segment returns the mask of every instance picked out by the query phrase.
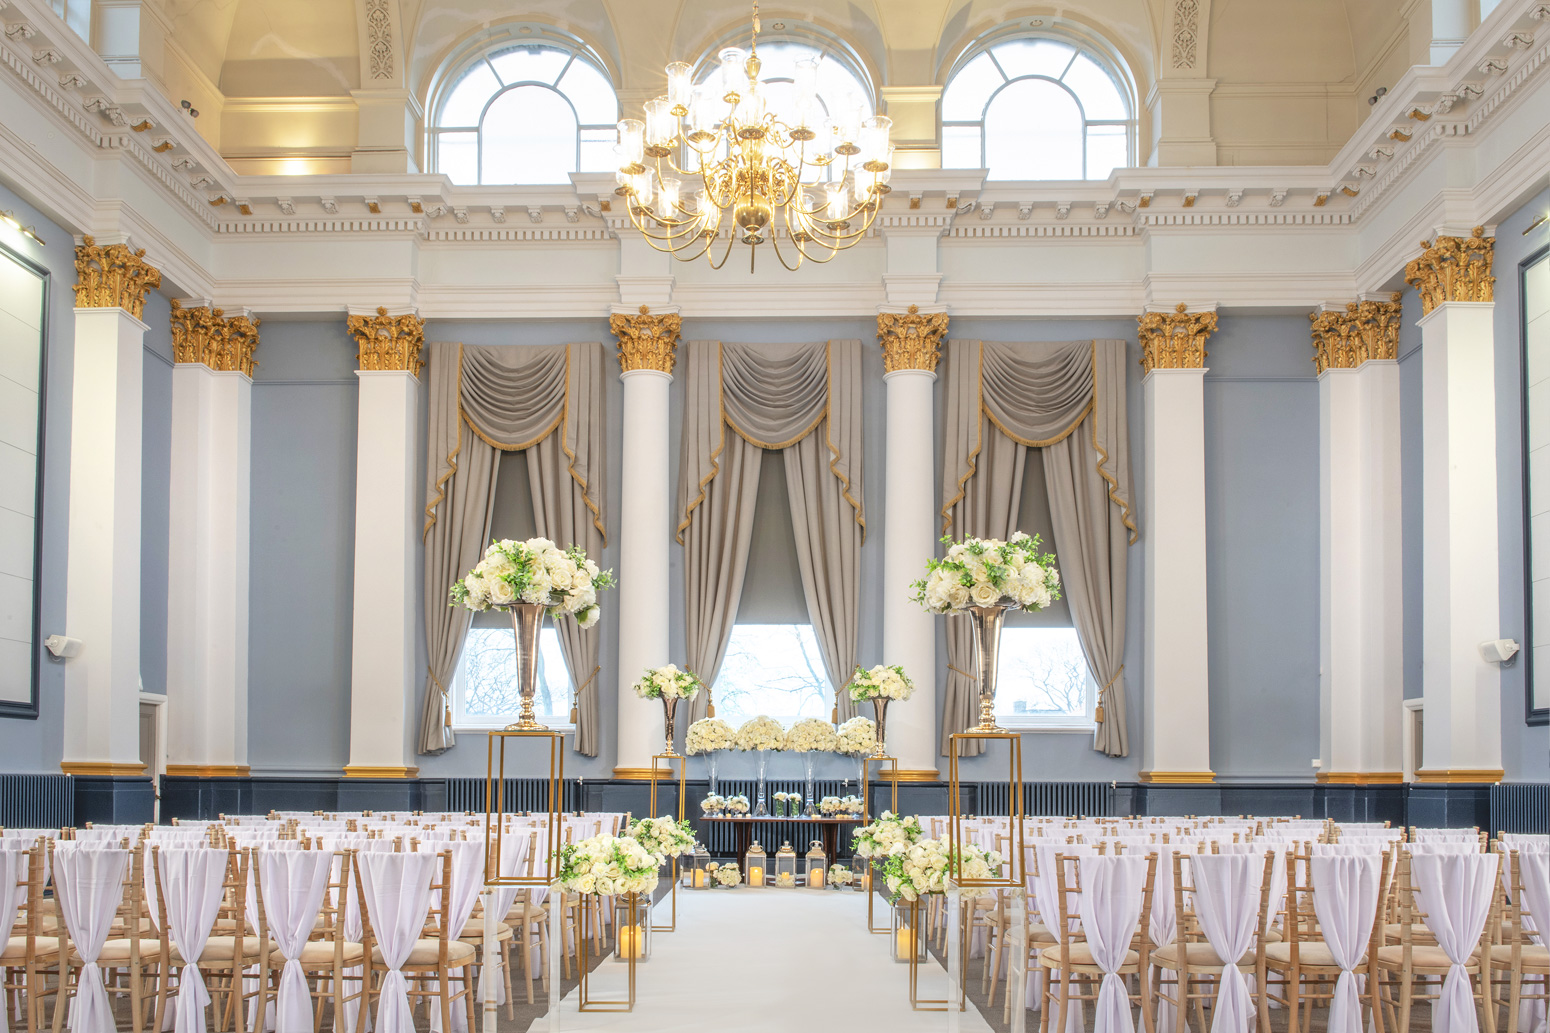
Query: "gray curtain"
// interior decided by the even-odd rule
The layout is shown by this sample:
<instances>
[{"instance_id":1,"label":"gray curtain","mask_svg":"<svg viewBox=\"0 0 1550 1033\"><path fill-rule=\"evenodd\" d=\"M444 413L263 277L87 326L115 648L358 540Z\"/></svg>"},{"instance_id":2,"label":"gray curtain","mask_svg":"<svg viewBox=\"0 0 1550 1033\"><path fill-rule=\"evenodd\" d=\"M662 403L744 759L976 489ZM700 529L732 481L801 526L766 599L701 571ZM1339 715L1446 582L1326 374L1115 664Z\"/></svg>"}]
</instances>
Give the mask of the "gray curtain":
<instances>
[{"instance_id":1,"label":"gray curtain","mask_svg":"<svg viewBox=\"0 0 1550 1033\"><path fill-rule=\"evenodd\" d=\"M1114 756L1128 755L1123 667L1126 593L1126 547L1137 535L1132 511L1125 390L1125 341L1022 344L956 341L949 344L944 381L948 400L942 512L945 533L1004 538L1015 530L1027 448L1042 448L1055 540L1052 544L1076 631L1092 674L1100 687L1098 724L1093 748ZM967 619L953 618L948 625L948 674L941 747L947 753L950 732L973 725L977 705L972 677L972 639ZM983 752L981 742L959 744L963 754Z\"/></svg>"},{"instance_id":2,"label":"gray curtain","mask_svg":"<svg viewBox=\"0 0 1550 1033\"><path fill-rule=\"evenodd\" d=\"M847 683L856 663L860 549L864 534L861 439L861 342L833 341L806 345L745 345L690 341L686 349L686 392L679 489L679 539L685 546L686 641L689 667L712 684L722 663L742 592L764 450L782 451L804 595L828 676L837 688ZM705 697L690 702L690 721L705 715ZM855 707L841 694L841 717L853 715Z\"/></svg>"},{"instance_id":3,"label":"gray curtain","mask_svg":"<svg viewBox=\"0 0 1550 1033\"><path fill-rule=\"evenodd\" d=\"M449 726L450 686L472 615L466 609L441 605L451 584L476 562L487 545L498 465L496 451L526 451L537 533L562 545L577 544L596 557L606 542L604 522L603 346L599 343L543 347L474 347L453 343L430 345L429 480L426 509L426 630L430 661L421 723L419 753L436 753L454 744ZM557 629L573 685L579 687L576 751L595 757L598 747L596 674L598 642L596 629L583 632L570 620Z\"/></svg>"}]
</instances>

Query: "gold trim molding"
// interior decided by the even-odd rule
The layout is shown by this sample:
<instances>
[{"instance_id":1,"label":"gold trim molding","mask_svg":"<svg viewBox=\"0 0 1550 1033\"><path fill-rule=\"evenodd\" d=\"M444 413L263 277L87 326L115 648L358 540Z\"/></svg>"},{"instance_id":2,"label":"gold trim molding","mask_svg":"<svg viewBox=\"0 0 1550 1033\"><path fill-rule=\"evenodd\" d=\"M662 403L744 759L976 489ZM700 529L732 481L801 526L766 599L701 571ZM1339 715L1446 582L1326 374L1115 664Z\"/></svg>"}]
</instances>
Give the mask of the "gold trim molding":
<instances>
[{"instance_id":1,"label":"gold trim molding","mask_svg":"<svg viewBox=\"0 0 1550 1033\"><path fill-rule=\"evenodd\" d=\"M1185 304L1179 303L1173 313L1147 312L1138 317L1139 336L1142 352L1141 364L1146 374L1158 369L1202 369L1207 355L1205 345L1209 336L1217 331L1218 317L1215 311L1189 313Z\"/></svg>"},{"instance_id":2,"label":"gold trim molding","mask_svg":"<svg viewBox=\"0 0 1550 1033\"><path fill-rule=\"evenodd\" d=\"M1359 785L1376 785L1401 784L1405 781L1402 772L1322 772L1316 773L1316 782L1320 784Z\"/></svg>"},{"instance_id":3,"label":"gold trim molding","mask_svg":"<svg viewBox=\"0 0 1550 1033\"><path fill-rule=\"evenodd\" d=\"M638 768L618 767L614 769L612 777L616 780L636 780L641 781L674 780L666 769Z\"/></svg>"},{"instance_id":4,"label":"gold trim molding","mask_svg":"<svg viewBox=\"0 0 1550 1033\"><path fill-rule=\"evenodd\" d=\"M63 773L72 775L89 776L142 776L146 774L145 764L141 763L81 762L61 762L60 766Z\"/></svg>"},{"instance_id":5,"label":"gold trim molding","mask_svg":"<svg viewBox=\"0 0 1550 1033\"><path fill-rule=\"evenodd\" d=\"M418 767L371 766L349 765L344 767L343 774L345 778L413 778L418 777Z\"/></svg>"},{"instance_id":6,"label":"gold trim molding","mask_svg":"<svg viewBox=\"0 0 1550 1033\"><path fill-rule=\"evenodd\" d=\"M424 319L411 313L399 316L388 316L386 308L378 306L375 316L348 315L347 325L358 346L358 369L364 371L407 371L417 377L425 364L421 354L424 344Z\"/></svg>"},{"instance_id":7,"label":"gold trim molding","mask_svg":"<svg viewBox=\"0 0 1550 1033\"><path fill-rule=\"evenodd\" d=\"M1428 314L1440 304L1448 302L1491 302L1494 298L1494 277L1492 273L1494 238L1484 236L1483 227L1476 226L1469 237L1439 236L1433 241L1421 241L1422 255L1405 266L1405 281L1417 289L1421 297L1423 314Z\"/></svg>"},{"instance_id":8,"label":"gold trim molding","mask_svg":"<svg viewBox=\"0 0 1550 1033\"><path fill-rule=\"evenodd\" d=\"M203 306L185 309L179 300L171 301L171 329L175 363L201 363L213 370L242 372L251 378L257 364L253 356L259 342L259 319L240 315L226 317L222 309Z\"/></svg>"},{"instance_id":9,"label":"gold trim molding","mask_svg":"<svg viewBox=\"0 0 1550 1033\"><path fill-rule=\"evenodd\" d=\"M1348 303L1344 312L1328 311L1309 313L1314 351L1313 359L1318 375L1329 369L1353 369L1370 360L1396 360L1402 305L1402 292L1393 292L1388 302L1368 300Z\"/></svg>"},{"instance_id":10,"label":"gold trim molding","mask_svg":"<svg viewBox=\"0 0 1550 1033\"><path fill-rule=\"evenodd\" d=\"M247 777L252 773L249 765L200 765L168 764L165 773L170 776L197 777L201 778L224 777Z\"/></svg>"},{"instance_id":11,"label":"gold trim molding","mask_svg":"<svg viewBox=\"0 0 1550 1033\"><path fill-rule=\"evenodd\" d=\"M1149 784L1214 784L1215 773L1208 770L1193 772L1141 771L1137 776L1139 782Z\"/></svg>"},{"instance_id":12,"label":"gold trim molding","mask_svg":"<svg viewBox=\"0 0 1550 1033\"><path fill-rule=\"evenodd\" d=\"M650 370L672 375L675 363L675 352L681 332L681 316L676 313L652 315L647 305L640 305L639 314L614 313L610 319L610 331L616 336L621 372Z\"/></svg>"},{"instance_id":13,"label":"gold trim molding","mask_svg":"<svg viewBox=\"0 0 1550 1033\"><path fill-rule=\"evenodd\" d=\"M900 769L896 771L888 769L880 769L876 777L880 781L907 783L921 783L942 781L939 771L935 769L921 770L914 770Z\"/></svg>"},{"instance_id":14,"label":"gold trim molding","mask_svg":"<svg viewBox=\"0 0 1550 1033\"><path fill-rule=\"evenodd\" d=\"M920 313L918 305L911 304L905 313L880 313L877 317L877 336L884 354L886 374L902 370L918 370L934 373L939 361L941 343L948 329L949 317L946 312Z\"/></svg>"},{"instance_id":15,"label":"gold trim molding","mask_svg":"<svg viewBox=\"0 0 1550 1033\"><path fill-rule=\"evenodd\" d=\"M1423 770L1416 773L1415 782L1425 784L1492 784L1502 782L1505 776L1504 769L1444 769L1442 770Z\"/></svg>"},{"instance_id":16,"label":"gold trim molding","mask_svg":"<svg viewBox=\"0 0 1550 1033\"><path fill-rule=\"evenodd\" d=\"M146 294L161 285L161 273L144 261L145 249L133 250L124 244L98 245L89 234L75 250L75 264L78 280L74 287L76 308L120 308L136 318L141 318Z\"/></svg>"}]
</instances>

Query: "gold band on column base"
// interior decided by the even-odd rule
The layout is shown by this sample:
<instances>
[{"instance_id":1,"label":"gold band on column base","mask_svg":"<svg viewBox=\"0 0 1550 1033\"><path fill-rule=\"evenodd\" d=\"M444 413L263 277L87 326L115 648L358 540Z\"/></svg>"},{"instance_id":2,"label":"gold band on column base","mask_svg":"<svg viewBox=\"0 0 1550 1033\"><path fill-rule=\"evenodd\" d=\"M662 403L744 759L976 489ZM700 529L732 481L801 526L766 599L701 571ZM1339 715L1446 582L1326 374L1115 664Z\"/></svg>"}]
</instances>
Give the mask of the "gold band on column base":
<instances>
[{"instance_id":1,"label":"gold band on column base","mask_svg":"<svg viewBox=\"0 0 1550 1033\"><path fill-rule=\"evenodd\" d=\"M344 778L413 778L418 777L418 767L408 767L370 766L350 765L343 769Z\"/></svg>"},{"instance_id":2,"label":"gold band on column base","mask_svg":"<svg viewBox=\"0 0 1550 1033\"><path fill-rule=\"evenodd\" d=\"M932 782L941 781L940 773L936 769L918 770L911 770L901 769L894 771L887 769L881 769L876 777L880 781L914 782Z\"/></svg>"},{"instance_id":3,"label":"gold band on column base","mask_svg":"<svg viewBox=\"0 0 1550 1033\"><path fill-rule=\"evenodd\" d=\"M617 780L656 781L652 768L632 768L620 767L614 769L612 777Z\"/></svg>"},{"instance_id":4,"label":"gold band on column base","mask_svg":"<svg viewBox=\"0 0 1550 1033\"><path fill-rule=\"evenodd\" d=\"M1404 780L1402 772L1322 772L1316 773L1316 782L1323 784L1362 785L1391 784L1402 784Z\"/></svg>"},{"instance_id":5,"label":"gold band on column base","mask_svg":"<svg viewBox=\"0 0 1550 1033\"><path fill-rule=\"evenodd\" d=\"M1504 769L1445 769L1443 770L1424 770L1416 772L1415 781L1419 783L1442 784L1492 784L1502 782L1505 776Z\"/></svg>"},{"instance_id":6,"label":"gold band on column base","mask_svg":"<svg viewBox=\"0 0 1550 1033\"><path fill-rule=\"evenodd\" d=\"M1187 772L1147 771L1140 772L1137 777L1139 782L1150 784L1214 784L1214 771Z\"/></svg>"},{"instance_id":7,"label":"gold band on column base","mask_svg":"<svg viewBox=\"0 0 1550 1033\"><path fill-rule=\"evenodd\" d=\"M198 765L168 764L165 773L170 776L202 777L247 777L252 773L249 765Z\"/></svg>"},{"instance_id":8,"label":"gold band on column base","mask_svg":"<svg viewBox=\"0 0 1550 1033\"><path fill-rule=\"evenodd\" d=\"M78 762L61 761L62 773L81 776L145 776L146 770L144 763Z\"/></svg>"}]
</instances>

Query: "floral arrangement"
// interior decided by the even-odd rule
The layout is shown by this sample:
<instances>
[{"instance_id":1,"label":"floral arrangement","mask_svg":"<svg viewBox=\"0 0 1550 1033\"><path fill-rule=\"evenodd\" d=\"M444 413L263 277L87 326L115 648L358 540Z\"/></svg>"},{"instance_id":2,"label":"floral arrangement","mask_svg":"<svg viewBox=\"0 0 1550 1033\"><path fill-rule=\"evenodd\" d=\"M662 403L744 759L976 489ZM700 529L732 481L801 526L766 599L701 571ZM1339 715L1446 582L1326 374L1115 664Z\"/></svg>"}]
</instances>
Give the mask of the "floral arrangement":
<instances>
[{"instance_id":1,"label":"floral arrangement","mask_svg":"<svg viewBox=\"0 0 1550 1033\"><path fill-rule=\"evenodd\" d=\"M875 723L868 717L855 717L841 724L838 729L835 752L843 754L872 754L877 746Z\"/></svg>"},{"instance_id":2,"label":"floral arrangement","mask_svg":"<svg viewBox=\"0 0 1550 1033\"><path fill-rule=\"evenodd\" d=\"M925 894L944 892L947 878L987 879L996 875L1002 863L999 853L966 843L950 850L948 837L918 841L901 852L890 854L880 867L893 903L901 898L912 901ZM985 889L971 895L991 895L994 891Z\"/></svg>"},{"instance_id":3,"label":"floral arrangement","mask_svg":"<svg viewBox=\"0 0 1550 1033\"><path fill-rule=\"evenodd\" d=\"M791 752L834 752L838 743L838 739L834 725L827 721L816 718L809 718L797 722L785 735L784 750Z\"/></svg>"},{"instance_id":4,"label":"floral arrangement","mask_svg":"<svg viewBox=\"0 0 1550 1033\"><path fill-rule=\"evenodd\" d=\"M741 873L738 866L734 861L723 864L711 862L706 865L706 870L718 885L729 888L739 885L741 881Z\"/></svg>"},{"instance_id":5,"label":"floral arrangement","mask_svg":"<svg viewBox=\"0 0 1550 1033\"><path fill-rule=\"evenodd\" d=\"M478 564L450 588L451 602L477 612L520 602L547 606L549 617L575 616L582 629L594 626L600 615L596 592L613 587L616 582L611 571L603 571L576 545L563 550L547 538L535 538L520 542L508 539L493 541Z\"/></svg>"},{"instance_id":6,"label":"floral arrangement","mask_svg":"<svg viewBox=\"0 0 1550 1033\"><path fill-rule=\"evenodd\" d=\"M851 886L855 880L855 876L851 869L842 865L834 865L829 868L827 878L829 885L839 888Z\"/></svg>"},{"instance_id":7,"label":"floral arrangement","mask_svg":"<svg viewBox=\"0 0 1550 1033\"><path fill-rule=\"evenodd\" d=\"M657 887L661 858L648 850L633 838L602 834L575 843L563 845L560 853L558 880L565 889L582 894L612 895L651 892Z\"/></svg>"},{"instance_id":8,"label":"floral arrangement","mask_svg":"<svg viewBox=\"0 0 1550 1033\"><path fill-rule=\"evenodd\" d=\"M735 745L738 750L746 751L757 750L782 750L785 745L785 731L780 723L769 717L761 715L746 721L737 731Z\"/></svg>"},{"instance_id":9,"label":"floral arrangement","mask_svg":"<svg viewBox=\"0 0 1550 1033\"><path fill-rule=\"evenodd\" d=\"M726 810L726 801L724 797L715 793L704 798L699 805L703 814L709 816L721 814Z\"/></svg>"},{"instance_id":10,"label":"floral arrangement","mask_svg":"<svg viewBox=\"0 0 1550 1033\"><path fill-rule=\"evenodd\" d=\"M973 606L993 606L1008 600L1025 610L1041 610L1060 597L1060 581L1053 554L1040 554L1041 539L1018 531L1007 541L968 537L954 544L949 536L941 540L949 545L945 558L927 560L927 577L912 584L913 599L934 614L961 611Z\"/></svg>"},{"instance_id":11,"label":"floral arrangement","mask_svg":"<svg viewBox=\"0 0 1550 1033\"><path fill-rule=\"evenodd\" d=\"M776 806L776 812L775 816L783 816L786 804L789 799L791 794L784 791L778 791L773 794L772 798Z\"/></svg>"},{"instance_id":12,"label":"floral arrangement","mask_svg":"<svg viewBox=\"0 0 1550 1033\"><path fill-rule=\"evenodd\" d=\"M919 817L914 816L902 817L886 810L874 822L853 831L854 856L866 859L880 859L902 854L919 841L922 833Z\"/></svg>"},{"instance_id":13,"label":"floral arrangement","mask_svg":"<svg viewBox=\"0 0 1550 1033\"><path fill-rule=\"evenodd\" d=\"M723 805L724 813L739 815L750 813L750 804L746 795L739 794L734 796L726 797Z\"/></svg>"},{"instance_id":14,"label":"floral arrangement","mask_svg":"<svg viewBox=\"0 0 1550 1033\"><path fill-rule=\"evenodd\" d=\"M704 686L699 678L691 672L679 669L674 665L668 665L647 670L633 688L638 697L646 699L693 699Z\"/></svg>"},{"instance_id":15,"label":"floral arrangement","mask_svg":"<svg viewBox=\"0 0 1550 1033\"><path fill-rule=\"evenodd\" d=\"M778 888L793 888L796 884L794 874L787 872L781 872L776 875L774 882L774 886Z\"/></svg>"},{"instance_id":16,"label":"floral arrangement","mask_svg":"<svg viewBox=\"0 0 1550 1033\"><path fill-rule=\"evenodd\" d=\"M863 813L863 802L859 796L848 795L843 798L832 796L823 797L818 806L821 814L826 817L832 817L842 815L859 815Z\"/></svg>"},{"instance_id":17,"label":"floral arrangement","mask_svg":"<svg viewBox=\"0 0 1550 1033\"><path fill-rule=\"evenodd\" d=\"M629 826L626 834L649 852L663 859L694 853L696 840L690 825L687 821L678 822L668 816L639 819Z\"/></svg>"},{"instance_id":18,"label":"floral arrangement","mask_svg":"<svg viewBox=\"0 0 1550 1033\"><path fill-rule=\"evenodd\" d=\"M852 700L860 702L873 699L906 700L912 696L915 688L914 683L908 677L901 666L877 665L867 671L858 666L850 683L849 692Z\"/></svg>"},{"instance_id":19,"label":"floral arrangement","mask_svg":"<svg viewBox=\"0 0 1550 1033\"><path fill-rule=\"evenodd\" d=\"M689 755L696 755L735 748L736 742L736 732L724 721L718 718L705 718L694 722L688 727L685 743L685 752Z\"/></svg>"}]
</instances>

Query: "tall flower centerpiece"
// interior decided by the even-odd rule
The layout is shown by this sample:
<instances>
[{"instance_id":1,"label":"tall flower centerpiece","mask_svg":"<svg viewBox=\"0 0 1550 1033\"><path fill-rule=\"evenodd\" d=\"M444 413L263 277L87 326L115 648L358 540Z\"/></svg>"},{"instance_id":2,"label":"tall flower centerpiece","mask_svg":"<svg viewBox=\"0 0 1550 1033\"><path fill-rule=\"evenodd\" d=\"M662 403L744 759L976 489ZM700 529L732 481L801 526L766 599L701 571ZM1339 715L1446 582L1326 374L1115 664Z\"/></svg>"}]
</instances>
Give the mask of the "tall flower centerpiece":
<instances>
[{"instance_id":1,"label":"tall flower centerpiece","mask_svg":"<svg viewBox=\"0 0 1550 1033\"><path fill-rule=\"evenodd\" d=\"M698 677L691 672L679 669L674 665L668 665L647 670L633 688L638 697L645 699L660 699L664 709L665 756L676 756L674 727L676 707L679 701L694 698L704 686Z\"/></svg>"},{"instance_id":2,"label":"tall flower centerpiece","mask_svg":"<svg viewBox=\"0 0 1550 1033\"><path fill-rule=\"evenodd\" d=\"M818 718L809 718L797 722L786 734L785 750L802 754L804 766L806 804L802 814L807 817L817 816L815 786L815 762L818 754L836 752L838 739L834 725Z\"/></svg>"},{"instance_id":3,"label":"tall flower centerpiece","mask_svg":"<svg viewBox=\"0 0 1550 1033\"><path fill-rule=\"evenodd\" d=\"M753 815L758 818L768 816L766 785L767 781L767 753L771 750L783 750L785 745L785 731L781 724L768 716L761 715L750 719L739 728L736 737L736 748L741 751L756 751L758 786Z\"/></svg>"},{"instance_id":4,"label":"tall flower centerpiece","mask_svg":"<svg viewBox=\"0 0 1550 1033\"><path fill-rule=\"evenodd\" d=\"M886 707L893 700L908 700L913 694L915 686L900 666L876 665L868 671L858 667L850 683L849 693L855 702L870 701L873 705L876 715L876 743L873 756L880 757L886 756Z\"/></svg>"},{"instance_id":5,"label":"tall flower centerpiece","mask_svg":"<svg viewBox=\"0 0 1550 1033\"><path fill-rule=\"evenodd\" d=\"M870 756L876 752L879 740L875 723L869 718L859 716L850 719L840 725L837 730L837 743L835 752L850 755Z\"/></svg>"},{"instance_id":6,"label":"tall flower centerpiece","mask_svg":"<svg viewBox=\"0 0 1550 1033\"><path fill-rule=\"evenodd\" d=\"M980 722L971 732L998 732L994 711L999 639L1006 612L1011 609L1041 610L1060 597L1060 580L1053 553L1040 554L1041 538L1017 531L1006 541L968 537L957 543L947 536L941 540L949 546L944 557L927 561L927 577L913 583L913 599L935 614L967 614L972 622L975 658L975 674L980 696Z\"/></svg>"},{"instance_id":7,"label":"tall flower centerpiece","mask_svg":"<svg viewBox=\"0 0 1550 1033\"><path fill-rule=\"evenodd\" d=\"M920 840L899 851L891 852L883 861L880 866L892 902L917 900L922 895L945 892L947 879L988 879L994 877L1003 862L998 853L967 843L950 846L948 838L944 837ZM993 890L984 889L975 891L973 895L989 895Z\"/></svg>"},{"instance_id":8,"label":"tall flower centerpiece","mask_svg":"<svg viewBox=\"0 0 1550 1033\"><path fill-rule=\"evenodd\" d=\"M451 603L475 611L502 609L510 613L516 640L516 663L520 701L519 719L506 730L543 730L536 718L533 705L537 686L538 639L544 618L574 618L583 629L594 627L600 615L597 593L616 585L611 571L603 571L575 545L563 550L547 538L535 538L519 542L511 539L493 541L478 564L450 588Z\"/></svg>"},{"instance_id":9,"label":"tall flower centerpiece","mask_svg":"<svg viewBox=\"0 0 1550 1033\"><path fill-rule=\"evenodd\" d=\"M695 836L688 821L676 821L669 817L663 816L654 818L643 818L631 823L625 834L650 853L665 859L693 853L695 848Z\"/></svg>"},{"instance_id":10,"label":"tall flower centerpiece","mask_svg":"<svg viewBox=\"0 0 1550 1033\"><path fill-rule=\"evenodd\" d=\"M632 894L648 895L656 889L664 856L652 852L634 838L603 834L561 847L558 880L565 889L576 893L609 896Z\"/></svg>"},{"instance_id":11,"label":"tall flower centerpiece","mask_svg":"<svg viewBox=\"0 0 1550 1033\"><path fill-rule=\"evenodd\" d=\"M713 796L718 794L718 756L720 751L734 748L736 741L736 733L725 721L714 717L707 717L691 724L686 734L685 753L690 756L705 755L707 760L708 794Z\"/></svg>"}]
</instances>

